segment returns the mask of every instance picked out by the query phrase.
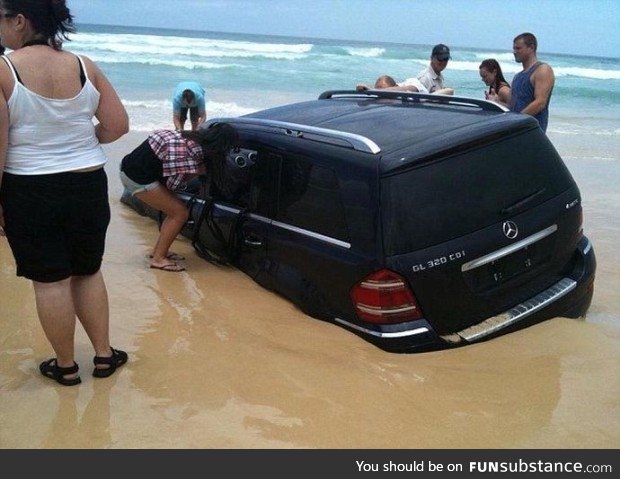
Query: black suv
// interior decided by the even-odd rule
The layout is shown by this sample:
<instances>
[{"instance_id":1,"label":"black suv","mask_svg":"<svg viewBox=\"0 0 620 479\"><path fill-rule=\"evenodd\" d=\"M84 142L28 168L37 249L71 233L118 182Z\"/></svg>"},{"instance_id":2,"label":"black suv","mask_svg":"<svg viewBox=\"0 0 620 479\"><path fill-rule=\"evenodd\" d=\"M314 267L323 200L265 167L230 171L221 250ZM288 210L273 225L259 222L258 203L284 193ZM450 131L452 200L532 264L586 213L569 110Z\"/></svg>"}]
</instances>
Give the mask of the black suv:
<instances>
[{"instance_id":1,"label":"black suv","mask_svg":"<svg viewBox=\"0 0 620 479\"><path fill-rule=\"evenodd\" d=\"M532 117L508 112L496 104L476 99L384 91L357 92L335 91L323 93L317 100L273 108L237 118L217 119L233 124L240 132L243 149L229 158L234 187L224 192L178 193L192 209L191 220L184 232L207 259L232 262L261 285L285 295L309 315L337 323L389 351L420 351L475 342L556 316L578 317L584 315L591 302L596 263L591 243L583 234L580 190L549 140ZM135 199L125 199L140 208Z\"/></svg>"}]
</instances>

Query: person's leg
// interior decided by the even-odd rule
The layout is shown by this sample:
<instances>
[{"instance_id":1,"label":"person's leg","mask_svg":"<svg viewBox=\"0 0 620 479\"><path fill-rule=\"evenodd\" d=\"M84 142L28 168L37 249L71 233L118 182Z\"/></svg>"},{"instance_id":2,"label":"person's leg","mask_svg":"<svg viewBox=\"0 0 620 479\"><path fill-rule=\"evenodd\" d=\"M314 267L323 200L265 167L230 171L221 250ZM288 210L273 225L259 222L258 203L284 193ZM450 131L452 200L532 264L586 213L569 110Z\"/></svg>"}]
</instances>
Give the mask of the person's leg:
<instances>
[{"instance_id":1,"label":"person's leg","mask_svg":"<svg viewBox=\"0 0 620 479\"><path fill-rule=\"evenodd\" d=\"M56 354L56 363L60 368L73 366L74 360L75 312L71 293L70 278L49 283L33 281L38 316L45 334ZM77 378L77 374L64 375L65 379Z\"/></svg>"},{"instance_id":2,"label":"person's leg","mask_svg":"<svg viewBox=\"0 0 620 479\"><path fill-rule=\"evenodd\" d=\"M101 271L92 275L74 276L70 280L72 298L76 315L84 328L92 344L97 356L107 357L111 355L109 336L109 314L108 297L106 288Z\"/></svg>"},{"instance_id":3,"label":"person's leg","mask_svg":"<svg viewBox=\"0 0 620 479\"><path fill-rule=\"evenodd\" d=\"M199 116L198 111L198 107L191 107L189 109L191 125L192 125L192 131L196 131L199 125L198 124Z\"/></svg>"},{"instance_id":4,"label":"person's leg","mask_svg":"<svg viewBox=\"0 0 620 479\"><path fill-rule=\"evenodd\" d=\"M180 112L179 117L180 130L182 130L184 129L184 125L187 119L188 112L188 108L186 107L182 107Z\"/></svg>"},{"instance_id":5,"label":"person's leg","mask_svg":"<svg viewBox=\"0 0 620 479\"><path fill-rule=\"evenodd\" d=\"M167 258L171 244L182 229L188 218L189 214L187 208L175 195L162 185L148 191L144 191L136 194L139 199L154 208L163 212L166 216L161 226L160 234L152 253L151 266L160 268L170 265L176 265Z\"/></svg>"},{"instance_id":6,"label":"person's leg","mask_svg":"<svg viewBox=\"0 0 620 479\"><path fill-rule=\"evenodd\" d=\"M112 357L109 338L109 314L108 297L102 274L100 270L105 249L105 240L110 218L107 187L107 177L103 168L95 171L70 174L71 188L66 192L67 202L66 207L70 212L66 235L66 246L69 252L71 269L70 292L75 313L83 326L92 344L96 357Z\"/></svg>"},{"instance_id":7,"label":"person's leg","mask_svg":"<svg viewBox=\"0 0 620 479\"><path fill-rule=\"evenodd\" d=\"M22 276L32 281L38 318L44 333L55 353L55 357L41 363L39 367L42 374L59 382L75 380L70 385L79 384L76 368L74 360L75 312L71 295L70 282L71 269L68 259L65 235L62 228L66 209L62 203L64 174L46 175L16 175L4 174L3 179L1 199L4 209L7 237L16 262L18 276ZM72 370L70 374L63 373L60 368Z\"/></svg>"},{"instance_id":8,"label":"person's leg","mask_svg":"<svg viewBox=\"0 0 620 479\"><path fill-rule=\"evenodd\" d=\"M177 130L182 130L182 126L180 118L180 113L178 112L174 112L173 115L173 121L174 129Z\"/></svg>"}]
</instances>

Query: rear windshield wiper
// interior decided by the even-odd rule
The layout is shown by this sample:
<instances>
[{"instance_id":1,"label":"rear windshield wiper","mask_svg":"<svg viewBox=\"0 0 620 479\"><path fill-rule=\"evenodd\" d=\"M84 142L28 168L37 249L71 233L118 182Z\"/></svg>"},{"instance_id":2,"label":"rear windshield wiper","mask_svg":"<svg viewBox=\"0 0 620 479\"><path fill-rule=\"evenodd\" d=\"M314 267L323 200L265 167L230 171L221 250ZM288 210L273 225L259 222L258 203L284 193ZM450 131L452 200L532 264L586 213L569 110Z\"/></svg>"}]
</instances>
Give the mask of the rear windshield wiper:
<instances>
[{"instance_id":1,"label":"rear windshield wiper","mask_svg":"<svg viewBox=\"0 0 620 479\"><path fill-rule=\"evenodd\" d=\"M514 213L514 211L518 210L525 206L525 205L544 193L546 190L546 188L541 188L541 189L519 200L515 203L511 205L500 210L500 214L503 215Z\"/></svg>"}]
</instances>

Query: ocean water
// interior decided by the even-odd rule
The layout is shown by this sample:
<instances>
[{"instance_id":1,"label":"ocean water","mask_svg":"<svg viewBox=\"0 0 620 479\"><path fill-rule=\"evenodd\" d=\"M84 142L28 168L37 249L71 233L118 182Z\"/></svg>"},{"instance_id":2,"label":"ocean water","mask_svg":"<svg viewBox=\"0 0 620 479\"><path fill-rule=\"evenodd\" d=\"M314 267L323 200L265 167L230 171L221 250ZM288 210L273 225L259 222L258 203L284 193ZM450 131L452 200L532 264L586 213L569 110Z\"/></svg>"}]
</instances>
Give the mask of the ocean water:
<instances>
[{"instance_id":1,"label":"ocean water","mask_svg":"<svg viewBox=\"0 0 620 479\"><path fill-rule=\"evenodd\" d=\"M388 73L398 81L415 75L428 64L431 46L303 38L93 25L80 25L79 30L64 47L69 50L89 56L104 70L119 93L129 113L132 129L142 131L172 126L170 97L175 85L182 80L195 80L203 84L207 92L207 113L209 117L236 116L295 101L314 99L324 90L351 89L360 82L372 84L377 76ZM565 137L584 147L595 145L601 159L616 159L620 153L620 58L603 58L539 53L539 58L553 66L556 76L548 132L551 138ZM461 96L484 98L484 85L479 78L478 66L484 58L497 58L509 82L522 67L514 61L511 50L497 48L475 49L451 45L452 58L444 74L447 83Z\"/></svg>"}]
</instances>

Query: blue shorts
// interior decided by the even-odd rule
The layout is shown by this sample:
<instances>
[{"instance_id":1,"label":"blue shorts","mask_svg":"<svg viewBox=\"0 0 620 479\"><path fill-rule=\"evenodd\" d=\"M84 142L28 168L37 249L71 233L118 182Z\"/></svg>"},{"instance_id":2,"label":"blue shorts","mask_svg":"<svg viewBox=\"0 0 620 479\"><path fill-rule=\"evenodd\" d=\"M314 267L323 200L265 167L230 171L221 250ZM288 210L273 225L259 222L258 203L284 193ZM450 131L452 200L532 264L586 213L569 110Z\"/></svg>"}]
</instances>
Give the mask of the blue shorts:
<instances>
[{"instance_id":1,"label":"blue shorts","mask_svg":"<svg viewBox=\"0 0 620 479\"><path fill-rule=\"evenodd\" d=\"M104 168L89 172L73 172L39 175L16 175L5 173L0 191L0 199L4 212L6 235L17 265L17 275L39 282L54 282L78 275L91 275L99 271L104 253L106 232L110 221L107 180Z\"/></svg>"}]
</instances>

